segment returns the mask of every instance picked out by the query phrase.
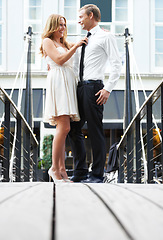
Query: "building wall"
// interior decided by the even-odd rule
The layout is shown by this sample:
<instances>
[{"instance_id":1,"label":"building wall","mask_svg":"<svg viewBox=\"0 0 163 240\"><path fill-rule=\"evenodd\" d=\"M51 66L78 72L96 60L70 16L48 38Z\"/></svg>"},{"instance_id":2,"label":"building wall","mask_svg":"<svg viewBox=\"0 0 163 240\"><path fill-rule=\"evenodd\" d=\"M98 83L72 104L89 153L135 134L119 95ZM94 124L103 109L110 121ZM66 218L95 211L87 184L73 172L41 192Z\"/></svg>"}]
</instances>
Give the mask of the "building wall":
<instances>
[{"instance_id":1,"label":"building wall","mask_svg":"<svg viewBox=\"0 0 163 240\"><path fill-rule=\"evenodd\" d=\"M39 0L35 2L41 2L41 11L40 18L37 22L37 18L32 20L28 19L28 4L30 0L0 0L2 4L2 10L3 14L1 23L2 27L2 41L3 43L2 48L3 64L0 66L1 74L6 72L10 73L18 71L19 66L23 53L27 50L25 47L24 36L28 29L28 25L37 23L40 27L38 32L32 37L34 42L37 37L37 42L32 43L36 53L36 64L32 65L32 71L46 72L46 64L39 54L39 48L41 40L40 34L41 34L48 16L53 13L67 14L70 10L66 11L66 7L67 2L72 2L76 3L75 7L76 13L80 6L80 0L74 0L70 1L62 0ZM163 74L162 67L155 67L154 61L155 49L155 24L156 26L155 17L155 2L159 0L121 0L123 1L112 0L112 18L112 22L106 22L100 23L114 33L116 34L124 32L124 27L128 25L130 33L133 35L134 42L130 45L133 45L134 54L140 73L145 74ZM80 38L79 34L85 34L77 23L77 12L74 16L73 21L68 15L68 28L70 25L69 38L74 40ZM115 6L117 2L123 3L127 3L127 10L128 12L126 20L122 15L121 22L117 16L116 18L116 13L119 9ZM124 61L124 37L117 37L117 41ZM163 20L158 23L161 28L160 36L163 35ZM124 9L125 4L121 4L120 10ZM163 43L163 36L160 40L160 44ZM105 4L100 5L105 9ZM111 1L105 0L106 3ZM104 12L102 8L100 12ZM161 46L159 50L161 51ZM163 54L162 50L161 54ZM70 36L75 35L77 36Z\"/></svg>"}]
</instances>

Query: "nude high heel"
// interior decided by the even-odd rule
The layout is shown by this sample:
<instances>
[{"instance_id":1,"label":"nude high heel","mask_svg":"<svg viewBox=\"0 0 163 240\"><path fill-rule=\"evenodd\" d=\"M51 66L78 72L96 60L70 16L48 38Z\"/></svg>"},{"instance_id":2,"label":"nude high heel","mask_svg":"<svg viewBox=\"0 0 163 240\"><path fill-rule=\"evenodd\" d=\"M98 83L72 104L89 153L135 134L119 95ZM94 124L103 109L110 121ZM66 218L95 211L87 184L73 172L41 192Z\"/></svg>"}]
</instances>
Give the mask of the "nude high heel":
<instances>
[{"instance_id":1,"label":"nude high heel","mask_svg":"<svg viewBox=\"0 0 163 240\"><path fill-rule=\"evenodd\" d=\"M57 179L53 170L52 169L51 167L48 171L49 176L49 180L50 182L52 178L54 183L58 183L65 182L64 179Z\"/></svg>"},{"instance_id":2,"label":"nude high heel","mask_svg":"<svg viewBox=\"0 0 163 240\"><path fill-rule=\"evenodd\" d=\"M62 177L65 182L73 183L73 181L71 181L68 177L66 172L64 172L65 173L64 175L63 173L62 170L60 173ZM66 174L66 176L65 178L65 174Z\"/></svg>"}]
</instances>

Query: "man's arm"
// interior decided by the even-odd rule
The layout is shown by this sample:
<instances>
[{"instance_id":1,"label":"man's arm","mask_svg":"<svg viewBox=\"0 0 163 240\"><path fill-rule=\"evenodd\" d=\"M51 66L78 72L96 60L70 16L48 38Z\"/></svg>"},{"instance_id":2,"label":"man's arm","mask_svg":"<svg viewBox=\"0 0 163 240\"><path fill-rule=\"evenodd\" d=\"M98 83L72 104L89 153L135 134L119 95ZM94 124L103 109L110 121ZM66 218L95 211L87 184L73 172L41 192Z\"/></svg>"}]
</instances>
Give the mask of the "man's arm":
<instances>
[{"instance_id":1,"label":"man's arm","mask_svg":"<svg viewBox=\"0 0 163 240\"><path fill-rule=\"evenodd\" d=\"M105 84L104 89L109 92L111 93L111 92L117 83L118 80L120 76L122 65L120 56L119 51L118 49L116 40L114 35L110 33L108 33L108 35L105 40L105 49L107 56L108 54L108 59L111 67L108 81Z\"/></svg>"},{"instance_id":2,"label":"man's arm","mask_svg":"<svg viewBox=\"0 0 163 240\"><path fill-rule=\"evenodd\" d=\"M121 69L122 63L121 65L121 60L120 58L118 49L115 37L111 34L110 34L106 37L105 42L105 50L108 56L109 61L111 66L111 70L108 81L106 83L103 89L102 89L95 94L95 96L99 96L96 102L97 102L98 105L101 105L106 103L109 97L112 90L115 86L120 76Z\"/></svg>"}]
</instances>

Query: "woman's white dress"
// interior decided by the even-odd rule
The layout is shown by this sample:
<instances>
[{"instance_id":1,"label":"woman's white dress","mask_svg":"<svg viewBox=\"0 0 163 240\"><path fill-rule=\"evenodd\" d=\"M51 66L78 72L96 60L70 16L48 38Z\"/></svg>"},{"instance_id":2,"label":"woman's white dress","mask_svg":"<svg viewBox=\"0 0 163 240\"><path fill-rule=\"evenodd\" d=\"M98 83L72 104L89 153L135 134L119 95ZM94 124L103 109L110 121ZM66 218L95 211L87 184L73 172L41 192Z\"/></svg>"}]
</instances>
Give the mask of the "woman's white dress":
<instances>
[{"instance_id":1,"label":"woman's white dress","mask_svg":"<svg viewBox=\"0 0 163 240\"><path fill-rule=\"evenodd\" d=\"M46 94L46 99L44 117L44 122L48 122L51 125L56 125L56 117L63 115L69 115L71 120L74 121L79 121L80 119L78 109L76 91L76 86L77 84L75 75L73 69L73 59L71 58L61 66L56 64L48 55L46 58L47 62L50 66L50 70L48 73L47 79ZM61 47L56 48L61 53L59 54L65 53L65 49Z\"/></svg>"}]
</instances>

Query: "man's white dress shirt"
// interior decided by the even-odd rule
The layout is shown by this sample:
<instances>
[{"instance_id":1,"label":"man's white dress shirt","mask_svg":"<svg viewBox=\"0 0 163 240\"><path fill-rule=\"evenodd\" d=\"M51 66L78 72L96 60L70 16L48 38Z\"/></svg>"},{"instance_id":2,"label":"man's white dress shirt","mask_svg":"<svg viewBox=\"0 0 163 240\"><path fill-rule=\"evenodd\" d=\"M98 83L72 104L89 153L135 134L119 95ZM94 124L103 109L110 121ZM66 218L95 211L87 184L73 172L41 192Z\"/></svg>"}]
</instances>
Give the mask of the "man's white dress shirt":
<instances>
[{"instance_id":1,"label":"man's white dress shirt","mask_svg":"<svg viewBox=\"0 0 163 240\"><path fill-rule=\"evenodd\" d=\"M85 49L84 65L84 69L83 80L104 80L104 75L106 67L106 65L109 59L109 61L111 69L111 71L109 75L109 78L104 87L104 89L110 92L111 92L114 87L116 84L120 76L121 66L121 61L115 38L110 32L107 32L103 30L97 24L97 26L90 30L91 36L89 36L88 40L88 44Z\"/></svg>"}]
</instances>

